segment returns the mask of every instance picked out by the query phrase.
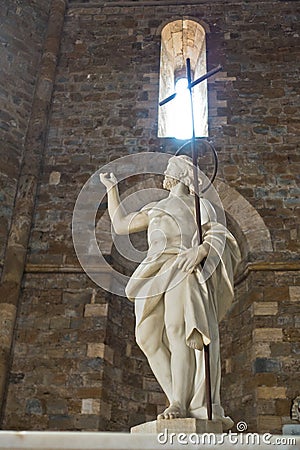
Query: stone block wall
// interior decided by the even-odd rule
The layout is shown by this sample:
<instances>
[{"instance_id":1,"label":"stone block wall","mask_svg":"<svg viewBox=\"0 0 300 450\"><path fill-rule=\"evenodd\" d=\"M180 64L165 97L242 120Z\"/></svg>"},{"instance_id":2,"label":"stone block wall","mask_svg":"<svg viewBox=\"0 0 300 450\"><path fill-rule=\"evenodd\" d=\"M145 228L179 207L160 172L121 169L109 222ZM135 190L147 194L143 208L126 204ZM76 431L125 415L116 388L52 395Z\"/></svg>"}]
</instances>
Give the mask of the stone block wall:
<instances>
[{"instance_id":1,"label":"stone block wall","mask_svg":"<svg viewBox=\"0 0 300 450\"><path fill-rule=\"evenodd\" d=\"M245 420L253 431L280 432L282 424L287 421L292 398L299 394L299 313L296 302L299 298L298 259L299 221L297 216L296 179L299 173L297 138L299 127L299 99L296 94L298 78L295 62L299 56L298 34L299 6L296 2L262 1L258 2L220 1L203 1L180 4L162 1L149 5L145 2L84 2L70 1L65 20L48 128L47 143L40 177L20 303L4 422L4 428L51 429L128 430L129 426L155 417L158 408L163 408L164 398L133 338L134 326L132 306L123 299L110 297L90 281L80 268L72 243L71 224L74 205L81 188L93 172L108 162L124 155L145 151L173 151L179 146L171 139L158 139L157 133L160 30L165 23L185 16L206 24L208 69L222 63L223 71L208 83L210 135L217 149L220 163L218 178L236 190L253 206L263 219L271 235L274 251L246 255L243 274L237 286L236 304L221 328L224 380L223 396L225 409L236 421ZM245 212L237 206L234 219L241 221Z\"/></svg>"},{"instance_id":2,"label":"stone block wall","mask_svg":"<svg viewBox=\"0 0 300 450\"><path fill-rule=\"evenodd\" d=\"M1 29L0 33L1 45L0 95L1 105L0 121L1 163L0 176L1 198L0 239L0 265L2 269L4 254L12 216L15 196L23 153L25 137L31 113L31 108L40 61L48 18L50 0L42 0L37 3L16 1L10 0L1 4Z\"/></svg>"},{"instance_id":3,"label":"stone block wall","mask_svg":"<svg viewBox=\"0 0 300 450\"><path fill-rule=\"evenodd\" d=\"M228 319L221 327L222 345L223 381L223 398L230 411L235 411L234 421L247 421L249 431L254 431L280 433L283 424L290 423L290 417L292 400L299 390L299 299L299 272L265 271L252 271L246 280L237 287L237 299ZM239 381L235 378L238 371Z\"/></svg>"},{"instance_id":4,"label":"stone block wall","mask_svg":"<svg viewBox=\"0 0 300 450\"><path fill-rule=\"evenodd\" d=\"M103 400L107 406L106 411L104 416L106 420L106 429L117 431L121 429L125 431L136 424L152 420L165 408L166 402L166 398L155 379L151 370L145 359L143 354L135 342L134 337L134 324L133 305L129 303L126 299L112 296L110 302L108 317L107 337L105 341L110 349L112 349L112 357L110 363L106 364L104 369L103 388Z\"/></svg>"},{"instance_id":5,"label":"stone block wall","mask_svg":"<svg viewBox=\"0 0 300 450\"><path fill-rule=\"evenodd\" d=\"M3 427L7 429L36 429L68 430L85 429L92 430L101 428L100 405L104 367L107 356L104 345L106 333L108 304L105 297L89 280L84 274L76 273L56 274L55 278L36 273L25 275L24 288L19 311L13 362L10 375L10 387L7 412Z\"/></svg>"},{"instance_id":6,"label":"stone block wall","mask_svg":"<svg viewBox=\"0 0 300 450\"><path fill-rule=\"evenodd\" d=\"M63 0L53 0L49 9L48 20L39 18L38 27L45 26L45 33L41 35L40 49L43 48L42 57L38 58L40 63L34 79L32 71L27 74L28 64L26 57L31 55L20 52L20 61L17 50L15 64L12 64L11 70L19 74L21 80L25 79L34 85L34 95L32 95L30 110L26 127L26 132L23 137L22 161L18 173L18 178L11 208L11 218L9 226L9 233L4 240L5 246L5 251L2 263L3 269L1 274L0 297L1 306L0 349L0 412L1 422L4 412L9 368L12 360L12 344L20 295L20 289L22 281L32 220L45 141L49 109L51 99L61 32L66 4ZM4 10L5 16L10 17L12 25L16 9L17 15L24 12L24 18L15 21L24 27L24 39L29 41L29 45L21 47L30 49L30 35L33 35L32 41L34 45L36 30L30 19L28 31L25 20L27 14L34 16L33 10L24 8L11 2L10 7ZM18 90L10 92L12 86L7 82L8 89L7 94L9 100L15 91L20 94ZM21 39L22 35L16 31L16 36ZM23 72L19 61L24 63ZM32 55L38 57L38 47L36 53ZM18 88L17 78L14 88ZM15 120L19 120L18 111Z\"/></svg>"}]
</instances>

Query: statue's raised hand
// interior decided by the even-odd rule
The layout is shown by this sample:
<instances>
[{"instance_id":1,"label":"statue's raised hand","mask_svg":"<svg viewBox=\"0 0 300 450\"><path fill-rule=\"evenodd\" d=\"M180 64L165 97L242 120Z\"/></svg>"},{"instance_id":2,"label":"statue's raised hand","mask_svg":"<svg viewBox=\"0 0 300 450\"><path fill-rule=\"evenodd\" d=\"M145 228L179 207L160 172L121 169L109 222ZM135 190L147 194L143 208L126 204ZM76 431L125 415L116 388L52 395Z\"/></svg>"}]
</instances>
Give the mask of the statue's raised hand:
<instances>
[{"instance_id":1,"label":"statue's raised hand","mask_svg":"<svg viewBox=\"0 0 300 450\"><path fill-rule=\"evenodd\" d=\"M108 191L109 189L117 184L117 180L114 174L112 173L100 173L99 176L100 180L105 186Z\"/></svg>"}]
</instances>

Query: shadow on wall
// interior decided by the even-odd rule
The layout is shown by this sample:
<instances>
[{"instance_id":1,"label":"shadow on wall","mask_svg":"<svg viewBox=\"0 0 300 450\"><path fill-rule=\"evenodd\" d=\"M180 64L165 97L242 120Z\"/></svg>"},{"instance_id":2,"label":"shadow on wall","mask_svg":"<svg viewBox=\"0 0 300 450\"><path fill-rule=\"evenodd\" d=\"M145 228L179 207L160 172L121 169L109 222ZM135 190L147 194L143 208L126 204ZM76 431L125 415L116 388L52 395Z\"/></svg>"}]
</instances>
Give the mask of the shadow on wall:
<instances>
[{"instance_id":1,"label":"shadow on wall","mask_svg":"<svg viewBox=\"0 0 300 450\"><path fill-rule=\"evenodd\" d=\"M255 261L264 261L268 258L268 254L272 253L273 249L270 232L262 218L255 208L235 189L229 186L225 183L217 179L214 184L219 195L226 214L227 224L229 229L238 241L242 256L242 261L240 266L239 275L243 273L246 268L247 263Z\"/></svg>"}]
</instances>

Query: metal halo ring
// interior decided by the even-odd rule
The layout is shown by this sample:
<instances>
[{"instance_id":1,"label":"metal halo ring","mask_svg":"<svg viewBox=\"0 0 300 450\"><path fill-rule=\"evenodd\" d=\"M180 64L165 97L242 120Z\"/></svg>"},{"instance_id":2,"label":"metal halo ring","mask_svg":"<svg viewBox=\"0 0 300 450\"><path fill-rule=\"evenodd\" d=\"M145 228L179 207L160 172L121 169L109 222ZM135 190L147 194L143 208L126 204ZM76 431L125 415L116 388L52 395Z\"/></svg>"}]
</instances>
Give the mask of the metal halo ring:
<instances>
[{"instance_id":1,"label":"metal halo ring","mask_svg":"<svg viewBox=\"0 0 300 450\"><path fill-rule=\"evenodd\" d=\"M212 175L207 186L204 187L201 191L201 193L205 193L209 188L210 186L214 181L215 180L218 168L218 156L215 148L212 143L204 139L201 139L202 142L205 142L205 144L208 144L212 152L214 160L214 170ZM185 143L176 151L175 156L179 154L183 148L184 149L187 145L191 144L192 140L190 140Z\"/></svg>"}]
</instances>

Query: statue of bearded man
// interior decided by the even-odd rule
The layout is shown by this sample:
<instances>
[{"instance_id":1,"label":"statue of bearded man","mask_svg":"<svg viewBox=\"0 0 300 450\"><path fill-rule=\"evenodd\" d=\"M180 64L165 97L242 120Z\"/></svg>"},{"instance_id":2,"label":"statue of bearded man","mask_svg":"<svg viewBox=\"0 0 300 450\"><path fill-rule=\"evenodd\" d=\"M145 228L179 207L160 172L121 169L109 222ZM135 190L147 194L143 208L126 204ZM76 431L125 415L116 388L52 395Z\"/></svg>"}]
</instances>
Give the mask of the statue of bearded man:
<instances>
[{"instance_id":1,"label":"statue of bearded man","mask_svg":"<svg viewBox=\"0 0 300 450\"><path fill-rule=\"evenodd\" d=\"M157 419L169 419L190 417L207 420L207 412L205 390L204 344L210 346L210 359L212 407L213 419L222 421L224 430L233 426L231 418L225 416L220 400L220 389L221 373L218 322L223 318L233 299L233 278L240 260L240 253L236 240L223 224L218 223L216 213L212 204L206 199L200 197L200 202L203 243L199 245L193 193L193 164L191 158L184 156L175 156L170 158L165 174L163 186L170 194L162 200L148 204L139 211L128 214L121 208L116 179L113 174L100 174L100 179L107 189L109 214L116 233L125 234L147 230L149 248L146 257L132 275L126 287L126 296L135 303L136 329L136 341L146 356L152 370L168 399L170 405L159 415ZM203 270L201 263L205 261Z\"/></svg>"}]
</instances>

